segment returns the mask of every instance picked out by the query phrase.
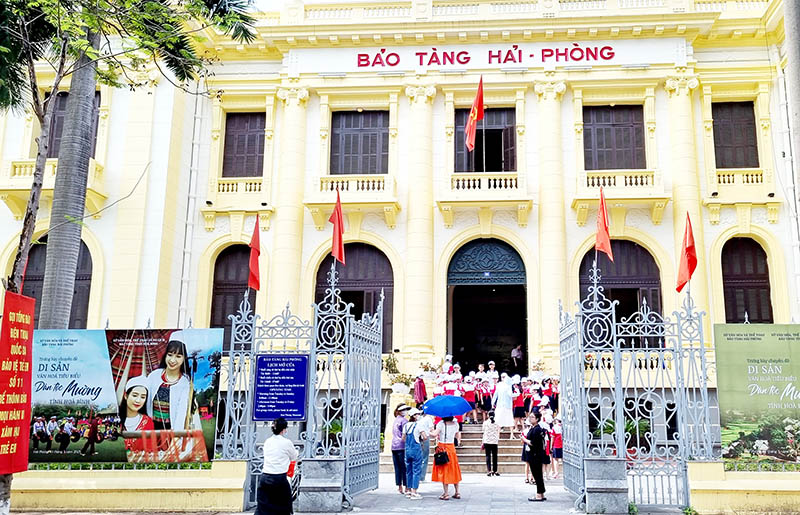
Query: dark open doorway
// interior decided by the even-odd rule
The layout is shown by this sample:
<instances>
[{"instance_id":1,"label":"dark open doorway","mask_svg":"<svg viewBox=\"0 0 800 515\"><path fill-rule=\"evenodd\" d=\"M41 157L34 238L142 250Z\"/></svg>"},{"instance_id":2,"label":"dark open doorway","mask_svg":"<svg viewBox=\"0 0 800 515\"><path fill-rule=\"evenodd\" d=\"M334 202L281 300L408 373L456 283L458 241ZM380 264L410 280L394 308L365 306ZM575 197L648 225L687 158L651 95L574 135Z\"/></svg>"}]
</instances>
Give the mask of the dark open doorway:
<instances>
[{"instance_id":1,"label":"dark open doorway","mask_svg":"<svg viewBox=\"0 0 800 515\"><path fill-rule=\"evenodd\" d=\"M448 347L455 361L461 364L463 373L477 369L477 364L494 360L498 370L523 374L527 373L527 319L525 267L519 254L512 246L501 240L488 238L470 241L457 250L448 267ZM518 345L522 345L522 357L519 368L514 370L510 352Z\"/></svg>"},{"instance_id":2,"label":"dark open doorway","mask_svg":"<svg viewBox=\"0 0 800 515\"><path fill-rule=\"evenodd\" d=\"M511 350L521 343L524 354L527 346L526 292L524 285L462 285L452 287L452 352L455 362L460 362L463 373L477 369L478 362L485 364L490 360L495 360L497 370L523 374L527 373L527 355L523 355L523 364L515 370L511 359Z\"/></svg>"}]
</instances>

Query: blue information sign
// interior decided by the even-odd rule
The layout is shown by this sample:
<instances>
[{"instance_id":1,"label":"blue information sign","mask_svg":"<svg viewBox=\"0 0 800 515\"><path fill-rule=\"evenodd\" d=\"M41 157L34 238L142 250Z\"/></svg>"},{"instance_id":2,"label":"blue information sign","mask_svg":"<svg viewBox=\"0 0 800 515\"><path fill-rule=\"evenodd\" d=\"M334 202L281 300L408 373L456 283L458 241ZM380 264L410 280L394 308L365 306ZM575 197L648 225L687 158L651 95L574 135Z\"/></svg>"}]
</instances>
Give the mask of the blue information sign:
<instances>
[{"instance_id":1,"label":"blue information sign","mask_svg":"<svg viewBox=\"0 0 800 515\"><path fill-rule=\"evenodd\" d=\"M261 354L257 356L256 364L253 412L253 420L263 421L276 419L280 417L293 421L302 421L306 419L306 407L308 375L308 356L302 355L278 355L274 354L266 355Z\"/></svg>"}]
</instances>

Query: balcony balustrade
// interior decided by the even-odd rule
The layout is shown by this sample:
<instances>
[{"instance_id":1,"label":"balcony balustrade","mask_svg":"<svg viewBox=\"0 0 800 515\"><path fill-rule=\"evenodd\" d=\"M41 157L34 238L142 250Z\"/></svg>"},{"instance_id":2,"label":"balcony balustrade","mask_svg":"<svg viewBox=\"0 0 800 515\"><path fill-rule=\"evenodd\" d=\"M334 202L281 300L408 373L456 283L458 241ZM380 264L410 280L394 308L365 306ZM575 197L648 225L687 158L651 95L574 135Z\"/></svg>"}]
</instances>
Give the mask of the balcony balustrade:
<instances>
[{"instance_id":1,"label":"balcony balustrade","mask_svg":"<svg viewBox=\"0 0 800 515\"><path fill-rule=\"evenodd\" d=\"M344 211L350 219L350 226L354 228L359 225L364 211L378 210L382 212L387 227L394 228L396 224L396 216L400 209L400 205L397 199L395 176L387 174L344 174L321 176L315 181L314 190L306 195L305 204L312 216L316 228L320 230L324 227L334 207L336 199L335 192L339 192Z\"/></svg>"},{"instance_id":2,"label":"balcony balustrade","mask_svg":"<svg viewBox=\"0 0 800 515\"><path fill-rule=\"evenodd\" d=\"M571 206L577 211L577 224L583 226L586 222L589 207L595 205L599 202L599 190L603 187L604 197L611 206L623 215L626 208L644 205L649 208L652 221L657 225L662 221L663 211L669 199L664 191L660 172L646 169L642 170L623 169L621 170L587 170L579 173L576 195Z\"/></svg>"},{"instance_id":3,"label":"balcony balustrade","mask_svg":"<svg viewBox=\"0 0 800 515\"><path fill-rule=\"evenodd\" d=\"M255 212L259 214L260 230L268 230L271 216L274 209L268 205L269 197L269 182L260 177L221 177L216 179L215 188L211 190L214 194L207 199L206 207L201 210L204 217L206 231L214 231L217 216L225 214L242 220L246 212Z\"/></svg>"},{"instance_id":4,"label":"balcony balustrade","mask_svg":"<svg viewBox=\"0 0 800 515\"><path fill-rule=\"evenodd\" d=\"M532 206L532 199L527 193L525 175L514 171L510 172L465 173L452 173L437 197L437 204L442 214L447 227L452 227L455 208L478 208L479 218L484 225L491 222L491 213L494 208L508 208L516 210L518 224L524 227L527 223L528 214Z\"/></svg>"},{"instance_id":5,"label":"balcony balustrade","mask_svg":"<svg viewBox=\"0 0 800 515\"><path fill-rule=\"evenodd\" d=\"M35 167L35 159L13 160L5 174L0 175L0 200L6 203L15 218L19 221L23 218L30 194ZM96 218L100 217L99 211L103 206L107 198L105 187L104 167L94 159L90 159L87 182L86 210ZM43 178L42 195L42 200L51 202L58 166L58 159L53 158L46 161Z\"/></svg>"},{"instance_id":6,"label":"balcony balustrade","mask_svg":"<svg viewBox=\"0 0 800 515\"><path fill-rule=\"evenodd\" d=\"M777 223L779 207L782 202L776 195L773 173L768 170L759 168L746 168L738 169L726 168L716 170L714 184L709 196L703 201L709 208L709 221L713 224L718 224L720 220L720 210L723 206L736 207L740 215L747 214L743 219L748 219L751 206L761 206L767 208L767 218L770 223Z\"/></svg>"}]
</instances>

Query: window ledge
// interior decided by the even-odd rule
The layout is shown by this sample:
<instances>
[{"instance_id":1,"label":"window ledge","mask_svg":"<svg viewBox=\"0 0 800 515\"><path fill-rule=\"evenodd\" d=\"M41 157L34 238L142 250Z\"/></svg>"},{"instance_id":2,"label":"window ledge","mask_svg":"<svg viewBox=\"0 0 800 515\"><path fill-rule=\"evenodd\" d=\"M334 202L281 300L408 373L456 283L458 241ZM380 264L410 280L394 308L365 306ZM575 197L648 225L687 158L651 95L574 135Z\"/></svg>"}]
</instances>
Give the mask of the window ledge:
<instances>
[{"instance_id":1,"label":"window ledge","mask_svg":"<svg viewBox=\"0 0 800 515\"><path fill-rule=\"evenodd\" d=\"M311 214L317 231L323 229L335 205L336 198L335 192L339 191L344 213L348 216L349 224L348 231L356 237L359 233L364 211L382 211L386 225L390 229L394 229L396 225L396 215L401 210L396 193L396 179L390 174L339 174L319 177L316 183L315 191L307 196L304 204Z\"/></svg>"},{"instance_id":2,"label":"window ledge","mask_svg":"<svg viewBox=\"0 0 800 515\"><path fill-rule=\"evenodd\" d=\"M612 230L616 226L621 229L624 225L625 210L630 207L644 206L649 208L652 222L657 225L662 222L664 209L670 198L664 191L660 171L649 169L622 169L620 170L585 170L579 175L577 191L571 207L577 212L577 224L582 227L586 224L589 208L593 208L599 204L599 193L601 186L610 209L612 219L617 219L618 223L611 223Z\"/></svg>"},{"instance_id":3,"label":"window ledge","mask_svg":"<svg viewBox=\"0 0 800 515\"><path fill-rule=\"evenodd\" d=\"M15 219L22 220L28 203L35 165L35 159L25 159L12 161L7 173L0 176L0 198L10 209ZM86 212L94 213L93 218L100 218L99 210L103 207L107 198L105 187L104 167L92 158L89 164L86 198ZM42 200L52 200L55 178L57 171L58 159L53 158L46 161L43 180L42 193Z\"/></svg>"}]
</instances>

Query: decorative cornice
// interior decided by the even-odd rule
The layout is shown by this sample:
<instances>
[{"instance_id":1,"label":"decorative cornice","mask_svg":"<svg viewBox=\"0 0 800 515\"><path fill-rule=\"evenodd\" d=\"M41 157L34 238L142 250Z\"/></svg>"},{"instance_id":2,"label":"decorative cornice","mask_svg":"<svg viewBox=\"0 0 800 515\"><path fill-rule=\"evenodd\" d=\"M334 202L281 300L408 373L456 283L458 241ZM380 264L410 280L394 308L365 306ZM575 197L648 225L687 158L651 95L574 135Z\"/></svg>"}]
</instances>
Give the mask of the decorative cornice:
<instances>
[{"instance_id":1,"label":"decorative cornice","mask_svg":"<svg viewBox=\"0 0 800 515\"><path fill-rule=\"evenodd\" d=\"M534 91L540 100L555 100L560 101L566 90L566 85L565 81L539 81L534 84Z\"/></svg>"},{"instance_id":2,"label":"decorative cornice","mask_svg":"<svg viewBox=\"0 0 800 515\"><path fill-rule=\"evenodd\" d=\"M426 86L406 86L405 93L412 102L418 102L423 103L432 101L436 95L437 91L436 86L432 85Z\"/></svg>"},{"instance_id":3,"label":"decorative cornice","mask_svg":"<svg viewBox=\"0 0 800 515\"><path fill-rule=\"evenodd\" d=\"M303 105L308 100L309 96L308 88L280 88L277 92L277 96L286 106L291 102L297 105Z\"/></svg>"},{"instance_id":4,"label":"decorative cornice","mask_svg":"<svg viewBox=\"0 0 800 515\"><path fill-rule=\"evenodd\" d=\"M692 90L697 88L699 84L697 77L691 76L680 76L676 77L671 77L666 80L664 87L670 97L678 95L690 95Z\"/></svg>"}]
</instances>

